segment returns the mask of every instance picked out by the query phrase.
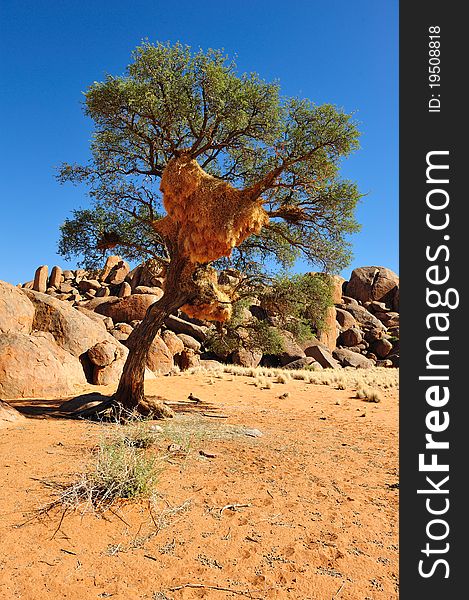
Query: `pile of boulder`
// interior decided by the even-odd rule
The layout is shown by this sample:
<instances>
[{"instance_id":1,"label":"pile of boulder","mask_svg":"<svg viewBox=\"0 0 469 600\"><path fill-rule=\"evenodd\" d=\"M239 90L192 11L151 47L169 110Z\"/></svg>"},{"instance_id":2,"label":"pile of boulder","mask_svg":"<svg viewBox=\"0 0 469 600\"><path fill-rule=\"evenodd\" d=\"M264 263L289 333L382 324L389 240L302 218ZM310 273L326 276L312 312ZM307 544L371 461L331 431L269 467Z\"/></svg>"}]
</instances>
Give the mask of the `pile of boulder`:
<instances>
[{"instance_id":1,"label":"pile of boulder","mask_svg":"<svg viewBox=\"0 0 469 600\"><path fill-rule=\"evenodd\" d=\"M153 259L133 269L118 256L110 256L102 271L64 270L56 266L49 272L46 266L38 267L33 280L16 287L0 281L0 398L35 397L51 394L69 394L86 384L105 385L118 381L128 352L128 337L144 317L148 307L164 295L165 269ZM283 350L276 356L264 356L261 352L242 347L228 355L218 355L208 350L210 337L214 330L213 323L190 318L182 312L167 317L164 327L153 343L148 356L146 377L171 373L176 367L182 370L198 366L214 366L220 361L251 367L262 365L288 368L342 368L348 366L364 369L373 366L397 367L399 363L399 277L385 267L363 267L353 271L349 282L338 276L332 276L334 306L328 309L323 330L314 338L298 343L288 331L276 330L283 340ZM275 327L275 315L259 301L246 310L246 320L266 320ZM239 272L229 270L219 273L219 281L224 285L236 285L239 280Z\"/></svg>"}]
</instances>

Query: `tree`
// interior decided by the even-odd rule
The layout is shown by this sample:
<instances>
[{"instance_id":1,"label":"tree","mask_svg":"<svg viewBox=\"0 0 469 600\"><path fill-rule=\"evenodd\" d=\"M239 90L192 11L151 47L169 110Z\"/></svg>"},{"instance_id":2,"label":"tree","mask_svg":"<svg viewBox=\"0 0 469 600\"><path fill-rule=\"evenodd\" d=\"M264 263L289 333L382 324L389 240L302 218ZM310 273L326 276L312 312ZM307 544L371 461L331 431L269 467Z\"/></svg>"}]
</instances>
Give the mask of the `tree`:
<instances>
[{"instance_id":1,"label":"tree","mask_svg":"<svg viewBox=\"0 0 469 600\"><path fill-rule=\"evenodd\" d=\"M360 195L355 184L339 177L340 161L358 147L358 131L350 115L329 104L315 105L310 100L281 97L278 83L267 83L254 74L237 74L236 65L218 50L192 52L187 46L144 42L135 51L125 76L107 76L104 81L93 83L85 94L85 113L94 123L91 160L85 165L62 164L57 175L60 182L86 183L94 206L77 212L63 224L59 250L64 256L81 255L85 266L96 266L110 248L129 259L151 257L163 265L166 273L165 296L149 308L145 318L129 338L130 352L113 402L131 411L143 404L144 394L143 378L147 352L165 317L183 306L207 318L222 321L230 317L229 301L218 288L210 265L232 265L251 272L263 272L267 261L287 268L300 256L330 272L348 265L351 248L345 237L359 229L353 214Z\"/></svg>"}]
</instances>

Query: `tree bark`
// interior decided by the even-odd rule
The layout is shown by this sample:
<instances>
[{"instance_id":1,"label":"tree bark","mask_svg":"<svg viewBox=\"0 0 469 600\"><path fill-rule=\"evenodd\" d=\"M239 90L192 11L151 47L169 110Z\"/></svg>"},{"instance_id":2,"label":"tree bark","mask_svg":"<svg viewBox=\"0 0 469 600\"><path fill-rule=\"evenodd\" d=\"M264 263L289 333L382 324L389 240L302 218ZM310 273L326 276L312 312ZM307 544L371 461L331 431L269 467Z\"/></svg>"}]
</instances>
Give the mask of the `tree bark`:
<instances>
[{"instance_id":1,"label":"tree bark","mask_svg":"<svg viewBox=\"0 0 469 600\"><path fill-rule=\"evenodd\" d=\"M196 290L191 277L195 269L195 265L192 265L185 257L173 257L167 269L164 294L162 298L148 308L145 317L128 338L129 352L117 390L113 397L113 405L115 413L121 418L138 411L145 398L144 385L144 378L147 356L152 343L167 317L194 297Z\"/></svg>"}]
</instances>

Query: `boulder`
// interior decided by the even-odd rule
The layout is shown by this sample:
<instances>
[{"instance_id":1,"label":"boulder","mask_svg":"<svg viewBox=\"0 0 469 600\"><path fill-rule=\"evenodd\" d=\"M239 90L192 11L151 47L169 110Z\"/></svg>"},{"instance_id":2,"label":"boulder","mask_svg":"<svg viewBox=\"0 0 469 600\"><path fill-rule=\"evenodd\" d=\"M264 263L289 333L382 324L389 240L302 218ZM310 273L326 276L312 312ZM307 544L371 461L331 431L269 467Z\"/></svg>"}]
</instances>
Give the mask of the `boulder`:
<instances>
[{"instance_id":1,"label":"boulder","mask_svg":"<svg viewBox=\"0 0 469 600\"><path fill-rule=\"evenodd\" d=\"M255 368L260 364L263 354L263 353L259 351L251 350L244 348L240 348L233 352L232 356L232 360L233 364L242 366Z\"/></svg>"},{"instance_id":2,"label":"boulder","mask_svg":"<svg viewBox=\"0 0 469 600\"><path fill-rule=\"evenodd\" d=\"M96 293L102 286L102 285L98 280L94 280L82 279L78 284L78 289L82 292L88 292L92 290Z\"/></svg>"},{"instance_id":3,"label":"boulder","mask_svg":"<svg viewBox=\"0 0 469 600\"><path fill-rule=\"evenodd\" d=\"M58 266L54 266L52 269L49 279L49 284L48 282L49 287L59 288L60 285L64 279L62 269Z\"/></svg>"},{"instance_id":4,"label":"boulder","mask_svg":"<svg viewBox=\"0 0 469 600\"><path fill-rule=\"evenodd\" d=\"M27 397L37 397L75 393L78 387L87 383L82 366L78 358L72 355L56 344L52 336L44 332L36 332L31 335L18 332L13 332L0 335L0 396L4 399L9 399Z\"/></svg>"},{"instance_id":5,"label":"boulder","mask_svg":"<svg viewBox=\"0 0 469 600\"><path fill-rule=\"evenodd\" d=\"M99 279L102 281L106 281L112 270L114 268L121 262L123 262L121 258L121 257L114 255L107 257L105 265L101 273L100 274Z\"/></svg>"},{"instance_id":6,"label":"boulder","mask_svg":"<svg viewBox=\"0 0 469 600\"><path fill-rule=\"evenodd\" d=\"M187 347L178 357L178 364L181 370L186 370L191 368L200 367L200 357L198 353L191 349Z\"/></svg>"},{"instance_id":7,"label":"boulder","mask_svg":"<svg viewBox=\"0 0 469 600\"><path fill-rule=\"evenodd\" d=\"M350 349L341 348L334 350L333 355L340 363L343 366L349 366L357 368L371 368L374 364L371 360L360 354L356 352L351 351Z\"/></svg>"},{"instance_id":8,"label":"boulder","mask_svg":"<svg viewBox=\"0 0 469 600\"><path fill-rule=\"evenodd\" d=\"M123 353L116 345L112 343L107 340L100 342L88 350L88 356L92 363L100 367L108 366L117 359L123 357Z\"/></svg>"},{"instance_id":9,"label":"boulder","mask_svg":"<svg viewBox=\"0 0 469 600\"><path fill-rule=\"evenodd\" d=\"M191 336L186 334L177 334L177 336L184 346L184 348L188 348L194 350L195 352L199 352L201 348L201 343Z\"/></svg>"},{"instance_id":10,"label":"boulder","mask_svg":"<svg viewBox=\"0 0 469 600\"><path fill-rule=\"evenodd\" d=\"M279 355L280 364L284 366L291 362L297 360L306 356L306 354L295 340L293 335L289 331L280 330L279 333L282 336L283 350Z\"/></svg>"},{"instance_id":11,"label":"boulder","mask_svg":"<svg viewBox=\"0 0 469 600\"><path fill-rule=\"evenodd\" d=\"M299 345L305 353L307 357L312 355L308 353L308 349L315 346L318 346L329 352L330 352L329 348L324 344L314 337L310 338L307 339L307 340L300 342L299 341Z\"/></svg>"},{"instance_id":12,"label":"boulder","mask_svg":"<svg viewBox=\"0 0 469 600\"><path fill-rule=\"evenodd\" d=\"M383 325L379 319L378 319L365 308L362 306L347 305L346 309L355 319L362 327L368 328L385 329L384 325Z\"/></svg>"},{"instance_id":13,"label":"boulder","mask_svg":"<svg viewBox=\"0 0 469 600\"><path fill-rule=\"evenodd\" d=\"M47 288L48 276L48 265L43 265L38 267L35 273L33 288L33 290L40 292L45 293Z\"/></svg>"},{"instance_id":14,"label":"boulder","mask_svg":"<svg viewBox=\"0 0 469 600\"><path fill-rule=\"evenodd\" d=\"M4 427L8 425L17 423L25 420L25 417L15 409L7 403L0 400L0 428Z\"/></svg>"},{"instance_id":15,"label":"boulder","mask_svg":"<svg viewBox=\"0 0 469 600\"><path fill-rule=\"evenodd\" d=\"M336 346L337 338L338 334L336 320L336 307L327 307L326 312L321 330L319 333L319 340L326 346L332 351Z\"/></svg>"},{"instance_id":16,"label":"boulder","mask_svg":"<svg viewBox=\"0 0 469 600\"><path fill-rule=\"evenodd\" d=\"M96 323L102 326L108 331L112 330L114 326L112 319L81 306L75 306L74 309L83 314L89 318Z\"/></svg>"},{"instance_id":17,"label":"boulder","mask_svg":"<svg viewBox=\"0 0 469 600\"><path fill-rule=\"evenodd\" d=\"M115 323L119 322L128 323L134 320L143 320L149 307L157 301L158 297L154 295L135 294L128 297L101 303L94 308L95 312L112 318ZM91 299L90 303L95 302Z\"/></svg>"},{"instance_id":18,"label":"boulder","mask_svg":"<svg viewBox=\"0 0 469 600\"><path fill-rule=\"evenodd\" d=\"M173 356L161 337L156 336L151 345L147 358L147 366L152 371L161 374L165 374L171 371L174 366Z\"/></svg>"},{"instance_id":19,"label":"boulder","mask_svg":"<svg viewBox=\"0 0 469 600\"><path fill-rule=\"evenodd\" d=\"M382 328L372 328L368 330L367 330L364 335L364 339L370 344L382 338L385 334L385 330Z\"/></svg>"},{"instance_id":20,"label":"boulder","mask_svg":"<svg viewBox=\"0 0 469 600\"><path fill-rule=\"evenodd\" d=\"M163 291L160 286L154 286L152 287L139 285L134 289L134 293L139 294L152 294L158 296L160 299L163 295Z\"/></svg>"},{"instance_id":21,"label":"boulder","mask_svg":"<svg viewBox=\"0 0 469 600\"><path fill-rule=\"evenodd\" d=\"M392 344L387 338L382 338L374 342L372 348L373 353L377 355L378 358L383 359L387 357L390 353L393 348Z\"/></svg>"},{"instance_id":22,"label":"boulder","mask_svg":"<svg viewBox=\"0 0 469 600\"><path fill-rule=\"evenodd\" d=\"M202 343L206 341L208 332L208 328L203 326L197 325L173 315L170 315L165 321L166 327L172 331L177 334L184 334L189 335L194 338L198 341Z\"/></svg>"},{"instance_id":23,"label":"boulder","mask_svg":"<svg viewBox=\"0 0 469 600\"><path fill-rule=\"evenodd\" d=\"M149 259L144 263L139 267L141 267L138 278L138 285L152 287L161 287L158 282L164 277L165 273L165 267L159 262L155 259Z\"/></svg>"},{"instance_id":24,"label":"boulder","mask_svg":"<svg viewBox=\"0 0 469 600\"><path fill-rule=\"evenodd\" d=\"M124 323L117 323L114 327L110 332L113 337L119 341L122 342L126 341L129 337L133 330L133 328L130 324Z\"/></svg>"},{"instance_id":25,"label":"boulder","mask_svg":"<svg viewBox=\"0 0 469 600\"><path fill-rule=\"evenodd\" d=\"M306 367L310 366L313 364L318 364L313 357L309 357L307 356L296 360L289 363L284 367L285 369L294 370L301 370L306 369Z\"/></svg>"},{"instance_id":26,"label":"boulder","mask_svg":"<svg viewBox=\"0 0 469 600\"><path fill-rule=\"evenodd\" d=\"M181 353L184 349L184 344L182 340L173 332L169 330L166 330L162 332L161 336L166 345L173 356Z\"/></svg>"},{"instance_id":27,"label":"boulder","mask_svg":"<svg viewBox=\"0 0 469 600\"><path fill-rule=\"evenodd\" d=\"M29 333L32 331L35 311L34 305L25 295L22 288L18 288L6 282L0 281L0 333L16 332Z\"/></svg>"},{"instance_id":28,"label":"boulder","mask_svg":"<svg viewBox=\"0 0 469 600\"><path fill-rule=\"evenodd\" d=\"M399 276L391 270L384 267L371 266L358 268L352 272L350 280L347 284L346 289L346 295L362 302L372 301L374 300L383 302L387 305L392 306L395 293L395 289L399 287Z\"/></svg>"},{"instance_id":29,"label":"boulder","mask_svg":"<svg viewBox=\"0 0 469 600\"><path fill-rule=\"evenodd\" d=\"M118 343L103 327L68 304L57 299L31 290L21 290L33 303L35 310L33 329L52 334L57 344L75 357L79 357L99 342L107 340L118 346Z\"/></svg>"},{"instance_id":30,"label":"boulder","mask_svg":"<svg viewBox=\"0 0 469 600\"><path fill-rule=\"evenodd\" d=\"M340 364L333 356L329 350L318 345L316 346L311 346L305 350L306 355L311 357L324 368L341 368Z\"/></svg>"},{"instance_id":31,"label":"boulder","mask_svg":"<svg viewBox=\"0 0 469 600\"><path fill-rule=\"evenodd\" d=\"M118 296L121 298L130 296L132 294L132 290L131 286L128 282L124 281L121 285Z\"/></svg>"},{"instance_id":32,"label":"boulder","mask_svg":"<svg viewBox=\"0 0 469 600\"><path fill-rule=\"evenodd\" d=\"M344 329L348 329L357 326L357 322L351 313L346 310L340 308L336 308L336 319L340 326Z\"/></svg>"},{"instance_id":33,"label":"boulder","mask_svg":"<svg viewBox=\"0 0 469 600\"><path fill-rule=\"evenodd\" d=\"M343 331L340 336L340 341L342 345L347 346L357 346L363 339L360 331L356 328L350 328Z\"/></svg>"}]
</instances>

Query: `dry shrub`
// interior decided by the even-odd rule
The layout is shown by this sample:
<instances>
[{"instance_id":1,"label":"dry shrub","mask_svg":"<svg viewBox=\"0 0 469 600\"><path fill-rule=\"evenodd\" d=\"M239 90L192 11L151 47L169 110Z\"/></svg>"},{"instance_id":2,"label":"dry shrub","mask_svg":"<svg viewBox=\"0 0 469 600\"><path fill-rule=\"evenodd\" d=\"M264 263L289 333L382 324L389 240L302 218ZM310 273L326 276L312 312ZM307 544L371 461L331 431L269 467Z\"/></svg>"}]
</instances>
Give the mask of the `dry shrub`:
<instances>
[{"instance_id":1,"label":"dry shrub","mask_svg":"<svg viewBox=\"0 0 469 600\"><path fill-rule=\"evenodd\" d=\"M171 159L166 165L161 180L160 188L163 193L163 201L168 217L154 223L154 227L157 232L174 239L177 231L178 243L185 256L195 263L207 263L225 256L230 256L234 247L239 245L250 235L259 233L264 225L268 224L268 216L262 205L262 200L252 201L252 191L236 189L226 182L210 175L203 170L198 163L187 154L183 154Z\"/></svg>"}]
</instances>

